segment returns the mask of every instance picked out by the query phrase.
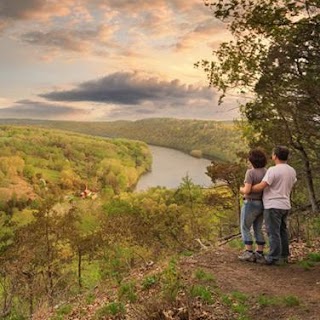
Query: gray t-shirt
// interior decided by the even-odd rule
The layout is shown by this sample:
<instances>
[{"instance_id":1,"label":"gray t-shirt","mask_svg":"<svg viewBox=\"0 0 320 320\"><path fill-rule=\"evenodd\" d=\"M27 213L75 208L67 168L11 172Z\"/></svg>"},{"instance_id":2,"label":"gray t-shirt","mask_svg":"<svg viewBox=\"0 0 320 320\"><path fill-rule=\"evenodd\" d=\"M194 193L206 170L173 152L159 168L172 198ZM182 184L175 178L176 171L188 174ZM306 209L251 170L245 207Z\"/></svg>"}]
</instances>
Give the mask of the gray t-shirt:
<instances>
[{"instance_id":1,"label":"gray t-shirt","mask_svg":"<svg viewBox=\"0 0 320 320\"><path fill-rule=\"evenodd\" d=\"M267 169L265 168L253 168L248 170L247 169L245 176L244 183L249 183L247 184L255 185L261 182L266 173ZM245 199L250 199L261 200L262 198L262 192L253 192L249 194L244 195Z\"/></svg>"},{"instance_id":2,"label":"gray t-shirt","mask_svg":"<svg viewBox=\"0 0 320 320\"><path fill-rule=\"evenodd\" d=\"M281 163L269 168L266 174L263 179L268 185L264 190L263 195L263 201L265 209L272 209L270 208L287 210L291 209L290 196L291 191L293 186L296 181L296 171L292 167L285 163Z\"/></svg>"}]
</instances>

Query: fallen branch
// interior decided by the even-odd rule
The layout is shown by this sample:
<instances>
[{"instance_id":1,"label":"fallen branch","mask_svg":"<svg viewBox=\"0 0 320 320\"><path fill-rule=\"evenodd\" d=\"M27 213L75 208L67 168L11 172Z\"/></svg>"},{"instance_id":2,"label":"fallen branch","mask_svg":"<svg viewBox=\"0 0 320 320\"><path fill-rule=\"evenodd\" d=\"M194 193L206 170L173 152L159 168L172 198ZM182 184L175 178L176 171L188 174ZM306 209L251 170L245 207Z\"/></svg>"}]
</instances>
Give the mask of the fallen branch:
<instances>
[{"instance_id":1,"label":"fallen branch","mask_svg":"<svg viewBox=\"0 0 320 320\"><path fill-rule=\"evenodd\" d=\"M197 241L199 243L202 249L207 250L209 249L209 246L204 245L200 239L198 238L193 240Z\"/></svg>"},{"instance_id":2,"label":"fallen branch","mask_svg":"<svg viewBox=\"0 0 320 320\"><path fill-rule=\"evenodd\" d=\"M241 237L241 233L237 233L237 234L230 235L220 239L217 241L226 240L223 242L219 243L219 246L221 246L233 240L234 239L239 238Z\"/></svg>"}]
</instances>

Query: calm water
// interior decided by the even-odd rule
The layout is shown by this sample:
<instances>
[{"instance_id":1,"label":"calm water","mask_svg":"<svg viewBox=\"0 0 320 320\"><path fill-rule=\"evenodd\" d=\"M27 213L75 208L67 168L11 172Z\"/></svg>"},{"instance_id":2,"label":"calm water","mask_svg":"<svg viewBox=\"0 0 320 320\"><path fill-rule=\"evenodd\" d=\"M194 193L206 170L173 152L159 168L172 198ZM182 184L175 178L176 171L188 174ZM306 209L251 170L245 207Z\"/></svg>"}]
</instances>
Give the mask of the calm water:
<instances>
[{"instance_id":1,"label":"calm water","mask_svg":"<svg viewBox=\"0 0 320 320\"><path fill-rule=\"evenodd\" d=\"M209 186L211 183L211 179L205 174L207 166L211 163L210 160L195 158L179 151L167 148L155 146L149 146L152 153L153 158L152 171L142 176L137 185L136 191L142 191L148 189L149 187L162 186L169 188L177 188L182 181L182 178L188 175L194 183L203 186Z\"/></svg>"}]
</instances>

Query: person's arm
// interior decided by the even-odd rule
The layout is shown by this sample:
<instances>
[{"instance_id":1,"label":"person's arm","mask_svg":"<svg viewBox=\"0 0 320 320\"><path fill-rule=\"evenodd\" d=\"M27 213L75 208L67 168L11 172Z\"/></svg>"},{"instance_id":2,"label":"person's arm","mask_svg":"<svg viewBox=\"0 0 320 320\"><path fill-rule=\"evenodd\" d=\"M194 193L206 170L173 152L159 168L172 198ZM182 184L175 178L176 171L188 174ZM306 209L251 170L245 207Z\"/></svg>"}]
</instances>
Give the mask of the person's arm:
<instances>
[{"instance_id":1,"label":"person's arm","mask_svg":"<svg viewBox=\"0 0 320 320\"><path fill-rule=\"evenodd\" d=\"M265 181L261 181L260 183L253 186L252 185L251 192L256 192L254 193L261 192L268 186L268 183Z\"/></svg>"},{"instance_id":2,"label":"person's arm","mask_svg":"<svg viewBox=\"0 0 320 320\"><path fill-rule=\"evenodd\" d=\"M246 172L244 180L244 186L240 187L240 193L243 194L249 194L251 192L252 182L252 177L251 170L248 169Z\"/></svg>"},{"instance_id":3,"label":"person's arm","mask_svg":"<svg viewBox=\"0 0 320 320\"><path fill-rule=\"evenodd\" d=\"M243 187L240 187L240 193L243 194L249 194L251 192L252 184L248 183L245 183Z\"/></svg>"}]
</instances>

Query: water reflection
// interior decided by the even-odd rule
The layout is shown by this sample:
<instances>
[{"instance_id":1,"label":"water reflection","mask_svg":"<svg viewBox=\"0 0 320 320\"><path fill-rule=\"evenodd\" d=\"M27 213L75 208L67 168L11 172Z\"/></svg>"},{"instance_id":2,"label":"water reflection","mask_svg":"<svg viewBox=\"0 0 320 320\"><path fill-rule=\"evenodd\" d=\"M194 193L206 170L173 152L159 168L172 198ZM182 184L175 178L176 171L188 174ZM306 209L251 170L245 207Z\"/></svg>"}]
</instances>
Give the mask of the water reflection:
<instances>
[{"instance_id":1,"label":"water reflection","mask_svg":"<svg viewBox=\"0 0 320 320\"><path fill-rule=\"evenodd\" d=\"M207 166L211 164L210 160L195 158L177 150L155 146L149 146L153 156L152 171L142 176L137 185L136 191L140 191L145 190L151 187L162 186L169 188L175 188L179 186L182 181L182 178L188 175L191 179L193 183L206 187L211 186L211 179L205 174Z\"/></svg>"}]
</instances>

